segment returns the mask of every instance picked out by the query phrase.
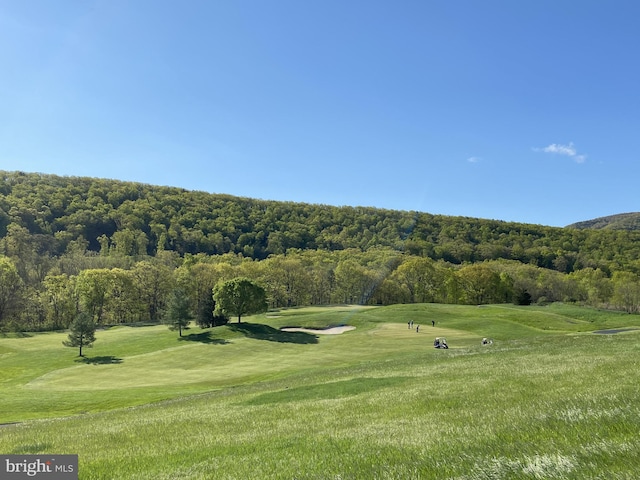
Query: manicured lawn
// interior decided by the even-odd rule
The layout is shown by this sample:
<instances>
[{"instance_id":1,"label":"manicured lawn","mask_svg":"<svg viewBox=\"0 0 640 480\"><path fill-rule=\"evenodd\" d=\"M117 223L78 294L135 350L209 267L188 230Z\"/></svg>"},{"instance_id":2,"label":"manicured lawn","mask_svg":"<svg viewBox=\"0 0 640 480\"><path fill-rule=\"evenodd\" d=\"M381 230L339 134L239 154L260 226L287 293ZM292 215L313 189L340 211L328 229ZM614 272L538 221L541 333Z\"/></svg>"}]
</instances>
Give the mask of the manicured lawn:
<instances>
[{"instance_id":1,"label":"manicured lawn","mask_svg":"<svg viewBox=\"0 0 640 480\"><path fill-rule=\"evenodd\" d=\"M76 362L77 351L62 346L63 334L42 334L24 338L0 338L0 414L3 422L28 421L0 429L0 451L7 453L79 453L81 479L324 479L373 478L388 479L453 478L458 479L633 478L640 469L640 369L640 330L611 335L592 335L591 330L639 326L638 317L557 305L547 307L419 305L366 308L342 307L282 310L207 331L193 328L182 341L164 327L119 327L97 333L96 347L87 351L88 363ZM357 327L339 336L279 331L282 326L324 327L345 324ZM435 350L432 346L434 336L446 336L451 349ZM493 337L494 345L481 346L481 337ZM419 333L406 327L409 320L421 326Z\"/></svg>"}]
</instances>

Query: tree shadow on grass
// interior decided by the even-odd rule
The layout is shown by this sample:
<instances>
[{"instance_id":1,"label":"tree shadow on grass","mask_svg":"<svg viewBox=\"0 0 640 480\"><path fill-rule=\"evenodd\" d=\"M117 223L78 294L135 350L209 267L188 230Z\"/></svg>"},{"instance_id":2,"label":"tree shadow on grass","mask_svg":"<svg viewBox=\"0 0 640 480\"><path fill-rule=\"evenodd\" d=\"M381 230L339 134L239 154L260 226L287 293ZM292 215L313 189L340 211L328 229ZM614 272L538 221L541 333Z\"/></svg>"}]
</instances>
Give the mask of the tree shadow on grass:
<instances>
[{"instance_id":1,"label":"tree shadow on grass","mask_svg":"<svg viewBox=\"0 0 640 480\"><path fill-rule=\"evenodd\" d=\"M4 338L7 338L11 336L15 336L15 338L31 338L33 335L26 332L19 331L13 332L4 331L0 331L0 336Z\"/></svg>"},{"instance_id":2,"label":"tree shadow on grass","mask_svg":"<svg viewBox=\"0 0 640 480\"><path fill-rule=\"evenodd\" d=\"M224 339L217 338L213 338L210 331L200 333L185 335L179 338L180 341L190 341L203 343L208 344L217 344L222 345L230 343L230 342Z\"/></svg>"},{"instance_id":3,"label":"tree shadow on grass","mask_svg":"<svg viewBox=\"0 0 640 480\"><path fill-rule=\"evenodd\" d=\"M232 331L241 333L249 338L284 343L311 344L318 344L318 336L304 332L285 332L263 324L241 323L235 324L228 324L228 328Z\"/></svg>"},{"instance_id":4,"label":"tree shadow on grass","mask_svg":"<svg viewBox=\"0 0 640 480\"><path fill-rule=\"evenodd\" d=\"M97 365L110 364L119 364L123 362L123 359L113 356L97 356L95 357L82 357L75 360L75 362L89 364Z\"/></svg>"}]
</instances>

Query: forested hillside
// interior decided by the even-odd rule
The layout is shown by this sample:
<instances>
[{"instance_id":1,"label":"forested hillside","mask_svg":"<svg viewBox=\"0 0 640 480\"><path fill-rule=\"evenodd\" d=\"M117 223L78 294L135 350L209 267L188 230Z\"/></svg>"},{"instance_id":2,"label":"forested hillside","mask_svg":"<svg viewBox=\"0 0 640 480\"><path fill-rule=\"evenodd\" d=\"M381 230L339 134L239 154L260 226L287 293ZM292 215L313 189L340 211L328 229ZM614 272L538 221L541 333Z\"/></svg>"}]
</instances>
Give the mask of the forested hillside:
<instances>
[{"instance_id":1,"label":"forested hillside","mask_svg":"<svg viewBox=\"0 0 640 480\"><path fill-rule=\"evenodd\" d=\"M88 310L99 323L160 320L169 293L178 285L190 293L193 313L205 317L211 313L211 290L217 281L242 275L265 284L271 307L331 303L365 303L440 302L459 303L573 301L634 311L639 309L640 232L563 228L366 207L342 207L261 200L105 179L67 177L17 172L0 172L0 328L64 328L79 310Z\"/></svg>"},{"instance_id":2,"label":"forested hillside","mask_svg":"<svg viewBox=\"0 0 640 480\"><path fill-rule=\"evenodd\" d=\"M626 230L631 231L640 230L640 212L635 212L633 213L626 213L613 215L575 223L576 224L569 225L570 228L589 229L599 229L622 230Z\"/></svg>"},{"instance_id":3,"label":"forested hillside","mask_svg":"<svg viewBox=\"0 0 640 480\"><path fill-rule=\"evenodd\" d=\"M640 234L620 232L597 232L470 218L433 215L420 212L387 210L368 207L341 207L260 200L121 181L0 171L0 237L28 234L33 247L41 254L57 256L85 244L87 251L126 256L154 255L161 250L176 251L179 255L239 253L248 258L261 259L293 249L336 251L354 247L363 251L382 246L456 264L502 258L567 272L590 266L610 270L637 268L636 260L640 258Z\"/></svg>"}]
</instances>

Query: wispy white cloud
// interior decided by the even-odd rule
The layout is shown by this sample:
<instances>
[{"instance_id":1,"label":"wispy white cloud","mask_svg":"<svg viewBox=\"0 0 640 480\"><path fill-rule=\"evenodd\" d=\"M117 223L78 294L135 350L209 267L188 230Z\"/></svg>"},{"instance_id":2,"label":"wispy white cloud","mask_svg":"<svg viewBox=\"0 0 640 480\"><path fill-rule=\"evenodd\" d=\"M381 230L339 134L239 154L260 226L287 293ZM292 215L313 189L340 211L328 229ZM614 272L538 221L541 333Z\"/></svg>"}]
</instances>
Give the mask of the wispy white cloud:
<instances>
[{"instance_id":1,"label":"wispy white cloud","mask_svg":"<svg viewBox=\"0 0 640 480\"><path fill-rule=\"evenodd\" d=\"M576 163L583 163L586 159L586 155L582 154L579 154L572 141L568 145L556 144L552 144L542 148L533 148L534 151L555 154L571 157Z\"/></svg>"},{"instance_id":2,"label":"wispy white cloud","mask_svg":"<svg viewBox=\"0 0 640 480\"><path fill-rule=\"evenodd\" d=\"M481 157L474 156L467 158L467 162L472 163L477 163L481 161L482 160Z\"/></svg>"}]
</instances>

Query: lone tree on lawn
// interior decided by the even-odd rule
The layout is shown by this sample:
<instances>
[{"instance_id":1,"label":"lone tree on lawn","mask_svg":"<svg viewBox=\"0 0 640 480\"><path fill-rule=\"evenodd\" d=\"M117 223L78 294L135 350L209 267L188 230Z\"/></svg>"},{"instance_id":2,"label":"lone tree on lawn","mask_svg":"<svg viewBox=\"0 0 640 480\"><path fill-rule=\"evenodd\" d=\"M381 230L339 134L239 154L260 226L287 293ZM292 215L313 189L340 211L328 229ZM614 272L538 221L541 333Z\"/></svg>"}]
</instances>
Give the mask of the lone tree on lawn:
<instances>
[{"instance_id":1,"label":"lone tree on lawn","mask_svg":"<svg viewBox=\"0 0 640 480\"><path fill-rule=\"evenodd\" d=\"M70 332L68 336L68 340L61 343L68 347L79 347L79 357L83 356L82 351L83 347L91 347L95 339L95 334L96 326L91 316L86 312L80 312L70 325Z\"/></svg>"},{"instance_id":2,"label":"lone tree on lawn","mask_svg":"<svg viewBox=\"0 0 640 480\"><path fill-rule=\"evenodd\" d=\"M181 288L174 291L169 300L163 321L163 323L167 324L171 330L179 330L179 336L182 337L182 329L188 329L189 321L193 318L190 311L190 302L186 293Z\"/></svg>"},{"instance_id":3,"label":"lone tree on lawn","mask_svg":"<svg viewBox=\"0 0 640 480\"><path fill-rule=\"evenodd\" d=\"M238 317L238 323L241 323L241 317L244 315L265 312L268 307L266 299L266 293L263 287L246 278L239 277L234 279L219 283L215 287L213 293L213 297L216 303L216 308L225 314Z\"/></svg>"}]
</instances>

